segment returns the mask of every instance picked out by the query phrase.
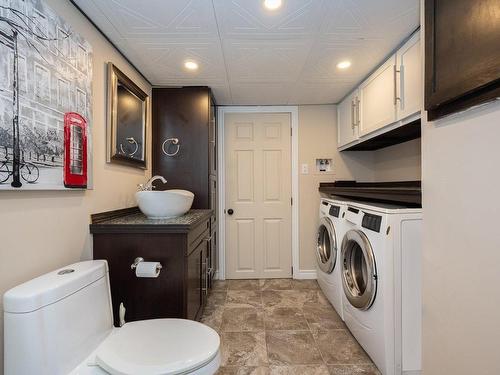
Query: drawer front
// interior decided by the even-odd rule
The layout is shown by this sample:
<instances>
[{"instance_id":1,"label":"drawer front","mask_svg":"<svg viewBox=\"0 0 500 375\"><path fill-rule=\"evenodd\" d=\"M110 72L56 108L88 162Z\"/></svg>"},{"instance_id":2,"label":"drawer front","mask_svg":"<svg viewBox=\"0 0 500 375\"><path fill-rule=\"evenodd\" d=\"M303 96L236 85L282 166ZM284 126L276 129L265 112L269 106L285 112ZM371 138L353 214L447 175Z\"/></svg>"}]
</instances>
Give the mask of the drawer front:
<instances>
[{"instance_id":1,"label":"drawer front","mask_svg":"<svg viewBox=\"0 0 500 375\"><path fill-rule=\"evenodd\" d=\"M203 222L188 233L188 254L193 250L199 245L201 241L205 240L208 236L208 234L210 231L210 221L208 218L207 220Z\"/></svg>"}]
</instances>

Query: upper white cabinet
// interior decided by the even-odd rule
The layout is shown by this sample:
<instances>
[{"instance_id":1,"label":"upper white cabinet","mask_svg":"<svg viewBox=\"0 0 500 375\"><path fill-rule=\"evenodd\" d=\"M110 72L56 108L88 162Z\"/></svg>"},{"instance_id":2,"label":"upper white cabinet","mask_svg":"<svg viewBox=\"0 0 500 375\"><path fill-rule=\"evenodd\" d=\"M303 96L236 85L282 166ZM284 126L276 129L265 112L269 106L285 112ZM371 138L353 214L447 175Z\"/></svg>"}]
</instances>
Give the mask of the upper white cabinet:
<instances>
[{"instance_id":1,"label":"upper white cabinet","mask_svg":"<svg viewBox=\"0 0 500 375\"><path fill-rule=\"evenodd\" d=\"M385 126L396 121L396 94L395 90L396 82L395 72L396 56L394 55L380 67L366 80L361 85L359 89L360 95L360 115L359 132L360 136L368 134Z\"/></svg>"},{"instance_id":2,"label":"upper white cabinet","mask_svg":"<svg viewBox=\"0 0 500 375\"><path fill-rule=\"evenodd\" d=\"M337 110L338 117L337 121L338 127L338 147L344 146L358 139L359 107L358 90L356 90L343 100L338 106L338 112Z\"/></svg>"},{"instance_id":3,"label":"upper white cabinet","mask_svg":"<svg viewBox=\"0 0 500 375\"><path fill-rule=\"evenodd\" d=\"M357 144L420 118L419 114L422 103L422 60L420 44L420 31L416 31L411 38L373 73L350 95L341 102L338 107L338 147L342 149L350 148L352 144Z\"/></svg>"},{"instance_id":4,"label":"upper white cabinet","mask_svg":"<svg viewBox=\"0 0 500 375\"><path fill-rule=\"evenodd\" d=\"M422 100L422 91L423 87L422 80L422 64L420 40L420 32L417 32L399 49L396 55L396 62L399 72L397 76L398 99L397 114L397 119L401 120L417 113L421 110Z\"/></svg>"}]
</instances>

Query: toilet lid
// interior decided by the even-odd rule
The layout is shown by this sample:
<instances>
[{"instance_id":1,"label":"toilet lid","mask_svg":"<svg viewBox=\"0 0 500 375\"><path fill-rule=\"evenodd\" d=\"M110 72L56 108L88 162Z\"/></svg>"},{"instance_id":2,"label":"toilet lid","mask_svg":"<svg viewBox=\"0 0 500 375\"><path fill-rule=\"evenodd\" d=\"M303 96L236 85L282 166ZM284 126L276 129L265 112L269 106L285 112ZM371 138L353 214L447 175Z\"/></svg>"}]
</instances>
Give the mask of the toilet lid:
<instances>
[{"instance_id":1,"label":"toilet lid","mask_svg":"<svg viewBox=\"0 0 500 375\"><path fill-rule=\"evenodd\" d=\"M130 375L135 374L148 375L179 374L202 367L217 356L220 344L219 335L211 328L203 324L193 321L181 319L155 319L127 323L112 334L98 347L96 354L96 363L103 369L113 375Z\"/></svg>"}]
</instances>

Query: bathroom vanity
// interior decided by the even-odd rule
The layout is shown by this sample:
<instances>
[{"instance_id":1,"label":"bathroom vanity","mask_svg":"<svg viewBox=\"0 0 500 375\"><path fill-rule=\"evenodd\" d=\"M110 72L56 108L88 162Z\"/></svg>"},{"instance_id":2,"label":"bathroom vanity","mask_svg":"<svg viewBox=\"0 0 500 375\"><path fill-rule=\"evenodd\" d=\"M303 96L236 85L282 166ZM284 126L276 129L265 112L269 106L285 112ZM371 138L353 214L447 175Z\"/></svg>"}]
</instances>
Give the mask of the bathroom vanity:
<instances>
[{"instance_id":1,"label":"bathroom vanity","mask_svg":"<svg viewBox=\"0 0 500 375\"><path fill-rule=\"evenodd\" d=\"M122 302L126 310L125 321L132 321L157 318L185 318L195 320L199 319L207 299L210 271L208 265L208 259L212 242L213 211L209 209L193 209L181 217L170 219L150 220L136 208L125 209L92 215L90 230L93 236L93 259L104 259L108 260L114 320L115 326L119 325L119 307ZM139 278L131 267L137 257L142 257L146 261L160 262L162 266L159 276L155 278Z\"/></svg>"}]
</instances>

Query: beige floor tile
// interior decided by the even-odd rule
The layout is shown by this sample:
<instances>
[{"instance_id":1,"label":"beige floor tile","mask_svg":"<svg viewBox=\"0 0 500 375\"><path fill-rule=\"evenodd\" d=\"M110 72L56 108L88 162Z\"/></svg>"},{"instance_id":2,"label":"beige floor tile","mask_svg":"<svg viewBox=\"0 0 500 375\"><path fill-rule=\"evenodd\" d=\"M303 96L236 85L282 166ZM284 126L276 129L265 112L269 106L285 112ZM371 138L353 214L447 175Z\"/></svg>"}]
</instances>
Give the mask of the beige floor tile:
<instances>
[{"instance_id":1,"label":"beige floor tile","mask_svg":"<svg viewBox=\"0 0 500 375\"><path fill-rule=\"evenodd\" d=\"M227 290L228 286L228 281L222 280L214 280L212 286L212 291L223 291Z\"/></svg>"},{"instance_id":2,"label":"beige floor tile","mask_svg":"<svg viewBox=\"0 0 500 375\"><path fill-rule=\"evenodd\" d=\"M228 280L228 289L233 290L260 290L260 280Z\"/></svg>"},{"instance_id":3,"label":"beige floor tile","mask_svg":"<svg viewBox=\"0 0 500 375\"><path fill-rule=\"evenodd\" d=\"M251 307L241 307L229 308L225 307L223 312L221 330L225 332L248 332L263 331L264 329L263 310Z\"/></svg>"},{"instance_id":4,"label":"beige floor tile","mask_svg":"<svg viewBox=\"0 0 500 375\"><path fill-rule=\"evenodd\" d=\"M205 309L200 320L202 324L203 323L212 328L218 332L220 332L221 327L222 323L222 319L224 308L220 307L218 308L209 309L205 308Z\"/></svg>"},{"instance_id":5,"label":"beige floor tile","mask_svg":"<svg viewBox=\"0 0 500 375\"><path fill-rule=\"evenodd\" d=\"M278 307L274 308L266 308L264 311L264 321L266 330L308 330L309 326L301 309L294 308L290 307Z\"/></svg>"},{"instance_id":6,"label":"beige floor tile","mask_svg":"<svg viewBox=\"0 0 500 375\"><path fill-rule=\"evenodd\" d=\"M371 361L367 355L348 330L341 329L337 330L319 331L313 333L317 344L326 363L329 364L370 364Z\"/></svg>"},{"instance_id":7,"label":"beige floor tile","mask_svg":"<svg viewBox=\"0 0 500 375\"><path fill-rule=\"evenodd\" d=\"M222 366L266 366L268 362L268 357L266 349L266 343L265 332L221 332L222 351Z\"/></svg>"},{"instance_id":8,"label":"beige floor tile","mask_svg":"<svg viewBox=\"0 0 500 375\"><path fill-rule=\"evenodd\" d=\"M261 290L288 290L292 289L292 279L262 279L264 280L260 280L260 284Z\"/></svg>"},{"instance_id":9,"label":"beige floor tile","mask_svg":"<svg viewBox=\"0 0 500 375\"><path fill-rule=\"evenodd\" d=\"M308 305L303 308L303 312L311 330L323 330L342 329L346 328L340 316L336 312L333 307L319 304L317 305Z\"/></svg>"},{"instance_id":10,"label":"beige floor tile","mask_svg":"<svg viewBox=\"0 0 500 375\"><path fill-rule=\"evenodd\" d=\"M319 286L316 280L294 280L296 279L292 280L292 288L295 289L319 289Z\"/></svg>"},{"instance_id":11,"label":"beige floor tile","mask_svg":"<svg viewBox=\"0 0 500 375\"><path fill-rule=\"evenodd\" d=\"M205 308L208 308L209 310L220 307L223 307L225 304L227 293L226 291L211 291L208 296L207 301Z\"/></svg>"},{"instance_id":12,"label":"beige floor tile","mask_svg":"<svg viewBox=\"0 0 500 375\"><path fill-rule=\"evenodd\" d=\"M319 300L319 295L317 291L313 290L283 290L279 291L273 290L267 290L262 292L262 300L265 307L290 307L301 308L307 305L320 303Z\"/></svg>"},{"instance_id":13,"label":"beige floor tile","mask_svg":"<svg viewBox=\"0 0 500 375\"><path fill-rule=\"evenodd\" d=\"M228 290L226 302L226 307L262 307L262 301L261 292L257 290Z\"/></svg>"},{"instance_id":14,"label":"beige floor tile","mask_svg":"<svg viewBox=\"0 0 500 375\"><path fill-rule=\"evenodd\" d=\"M307 331L266 331L266 338L269 361L271 365L290 365L313 364L321 364L322 360L321 355L315 343L311 332Z\"/></svg>"},{"instance_id":15,"label":"beige floor tile","mask_svg":"<svg viewBox=\"0 0 500 375\"><path fill-rule=\"evenodd\" d=\"M378 369L373 365L369 364L370 365L332 365L328 366L329 374L334 375L381 375Z\"/></svg>"},{"instance_id":16,"label":"beige floor tile","mask_svg":"<svg viewBox=\"0 0 500 375\"><path fill-rule=\"evenodd\" d=\"M215 375L269 375L269 368L262 366L257 367L243 366L240 367L236 366L222 366Z\"/></svg>"},{"instance_id":17,"label":"beige floor tile","mask_svg":"<svg viewBox=\"0 0 500 375\"><path fill-rule=\"evenodd\" d=\"M329 375L328 369L326 365L300 365L296 366L270 366L270 370L269 374L272 375Z\"/></svg>"}]
</instances>

